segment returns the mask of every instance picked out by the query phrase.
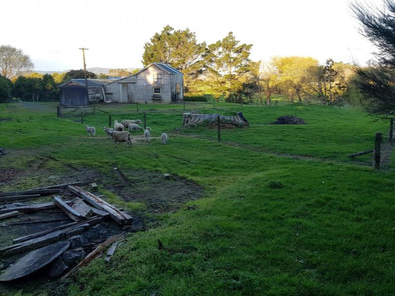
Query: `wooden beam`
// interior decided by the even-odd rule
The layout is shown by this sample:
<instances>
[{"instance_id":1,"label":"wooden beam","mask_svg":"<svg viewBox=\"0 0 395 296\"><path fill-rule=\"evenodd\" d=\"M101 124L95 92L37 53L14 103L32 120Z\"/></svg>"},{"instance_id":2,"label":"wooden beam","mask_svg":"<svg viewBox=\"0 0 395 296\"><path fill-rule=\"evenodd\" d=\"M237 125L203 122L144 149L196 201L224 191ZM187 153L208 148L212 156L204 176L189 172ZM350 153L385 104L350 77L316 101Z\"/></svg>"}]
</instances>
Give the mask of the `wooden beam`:
<instances>
[{"instance_id":1,"label":"wooden beam","mask_svg":"<svg viewBox=\"0 0 395 296\"><path fill-rule=\"evenodd\" d=\"M94 250L90 253L76 266L61 278L63 280L67 279L70 276L81 267L87 264L92 260L99 254L108 246L111 244L124 238L125 233L121 233L121 234L113 236L108 239L104 242L98 245L95 250Z\"/></svg>"},{"instance_id":2,"label":"wooden beam","mask_svg":"<svg viewBox=\"0 0 395 296\"><path fill-rule=\"evenodd\" d=\"M57 189L46 189L42 188L44 189L35 189L24 191L5 192L1 192L0 195L0 197L10 196L17 195L30 195L35 194L44 195L48 195L52 194L57 193L61 190Z\"/></svg>"},{"instance_id":3,"label":"wooden beam","mask_svg":"<svg viewBox=\"0 0 395 296\"><path fill-rule=\"evenodd\" d=\"M72 207L68 205L62 200L60 196L55 196L53 199L54 203L65 212L66 216L67 215L73 220L77 222L81 219L83 218L83 216L72 208Z\"/></svg>"},{"instance_id":4,"label":"wooden beam","mask_svg":"<svg viewBox=\"0 0 395 296\"><path fill-rule=\"evenodd\" d=\"M47 203L37 204L27 205L23 205L19 206L17 205L8 207L1 209L0 210L0 214L1 214L17 210L21 212L36 212L44 210L56 208L56 206L53 202L49 202Z\"/></svg>"},{"instance_id":5,"label":"wooden beam","mask_svg":"<svg viewBox=\"0 0 395 296\"><path fill-rule=\"evenodd\" d=\"M119 210L110 204L91 193L77 186L69 186L68 189L82 198L94 207L106 212L110 213L112 219L121 225L130 224L132 223L132 217L126 213L123 212Z\"/></svg>"},{"instance_id":6,"label":"wooden beam","mask_svg":"<svg viewBox=\"0 0 395 296\"><path fill-rule=\"evenodd\" d=\"M21 212L14 210L16 211L7 212L9 213L0 214L0 220L6 219L12 217L18 216L20 213Z\"/></svg>"}]
</instances>

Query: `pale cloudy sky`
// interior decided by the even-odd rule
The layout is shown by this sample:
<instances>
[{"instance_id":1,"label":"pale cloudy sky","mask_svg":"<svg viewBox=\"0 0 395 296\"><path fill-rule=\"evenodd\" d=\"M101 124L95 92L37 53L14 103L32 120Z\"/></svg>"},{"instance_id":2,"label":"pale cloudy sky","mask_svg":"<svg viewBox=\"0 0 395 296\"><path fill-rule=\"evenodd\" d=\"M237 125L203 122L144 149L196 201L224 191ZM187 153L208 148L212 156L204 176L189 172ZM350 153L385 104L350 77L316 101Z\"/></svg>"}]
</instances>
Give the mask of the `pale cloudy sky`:
<instances>
[{"instance_id":1,"label":"pale cloudy sky","mask_svg":"<svg viewBox=\"0 0 395 296\"><path fill-rule=\"evenodd\" d=\"M20 49L31 58L36 70L57 71L83 68L82 52L79 48L89 48L85 53L87 67L128 68L140 68L144 46L155 33L160 33L167 24L178 30L188 29L196 34L197 41L210 44L222 39L231 31L240 43L253 44L250 58L255 61L262 60L266 61L275 56L294 56L313 57L323 65L328 57L337 62L364 64L374 56L370 55L377 49L358 32L359 23L353 16L349 7L350 0L202 0L198 1L180 0L150 0L146 1L130 0L1 0L0 33L0 45L8 45ZM383 8L383 0L359 0L377 7Z\"/></svg>"}]
</instances>

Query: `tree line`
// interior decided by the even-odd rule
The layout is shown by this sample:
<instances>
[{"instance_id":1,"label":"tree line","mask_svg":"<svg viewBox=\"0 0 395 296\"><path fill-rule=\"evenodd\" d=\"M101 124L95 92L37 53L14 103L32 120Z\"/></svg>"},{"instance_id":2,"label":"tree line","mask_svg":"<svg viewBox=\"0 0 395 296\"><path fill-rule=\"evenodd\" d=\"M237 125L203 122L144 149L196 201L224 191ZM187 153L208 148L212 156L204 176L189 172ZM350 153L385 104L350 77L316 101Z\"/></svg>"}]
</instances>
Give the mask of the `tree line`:
<instances>
[{"instance_id":1,"label":"tree line","mask_svg":"<svg viewBox=\"0 0 395 296\"><path fill-rule=\"evenodd\" d=\"M351 8L362 27L362 34L379 47L378 60L365 68L333 61L329 57L323 66L315 58L294 56L286 57L274 57L267 61L252 61L249 56L253 45L242 43L230 32L222 39L212 44L201 43L197 42L196 35L188 29L176 30L170 26L165 26L160 33L156 33L144 46L142 64L146 66L155 62L168 64L184 73L185 96L199 99L208 97L221 101L242 103L257 102L270 105L273 98L287 100L291 102L318 101L324 104L339 105L347 101L353 103L361 101L367 110L374 113L394 113L394 94L395 38L395 6L393 0L384 0L385 9L375 11L358 3L351 4ZM58 84L73 78L84 78L83 70L74 70L61 74L45 75L38 77L33 74L20 76L21 72L32 67L31 59L19 50L6 46L0 46L0 101L6 101L13 97L25 100L58 100ZM125 76L133 74L123 69L112 69L111 76ZM95 74L88 72L88 78L98 78Z\"/></svg>"}]
</instances>

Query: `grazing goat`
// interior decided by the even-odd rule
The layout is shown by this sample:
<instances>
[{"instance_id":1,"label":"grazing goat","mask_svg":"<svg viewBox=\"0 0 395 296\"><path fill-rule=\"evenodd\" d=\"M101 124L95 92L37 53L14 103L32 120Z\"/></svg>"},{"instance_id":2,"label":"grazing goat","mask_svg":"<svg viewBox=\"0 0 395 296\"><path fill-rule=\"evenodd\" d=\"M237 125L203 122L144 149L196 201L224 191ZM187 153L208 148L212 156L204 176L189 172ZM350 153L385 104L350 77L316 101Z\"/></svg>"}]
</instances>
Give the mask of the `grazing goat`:
<instances>
[{"instance_id":1,"label":"grazing goat","mask_svg":"<svg viewBox=\"0 0 395 296\"><path fill-rule=\"evenodd\" d=\"M88 134L89 135L95 136L96 132L95 127L86 125L85 127Z\"/></svg>"},{"instance_id":2,"label":"grazing goat","mask_svg":"<svg viewBox=\"0 0 395 296\"><path fill-rule=\"evenodd\" d=\"M121 124L125 125L124 126L126 130L130 124L140 124L143 122L139 119L135 120L123 120L122 119Z\"/></svg>"},{"instance_id":3,"label":"grazing goat","mask_svg":"<svg viewBox=\"0 0 395 296\"><path fill-rule=\"evenodd\" d=\"M128 129L130 132L138 130L143 130L143 128L137 124L129 124L128 127Z\"/></svg>"},{"instance_id":4,"label":"grazing goat","mask_svg":"<svg viewBox=\"0 0 395 296\"><path fill-rule=\"evenodd\" d=\"M112 134L112 138L114 141L114 145L117 142L125 142L129 145L131 145L132 144L131 137L130 133L127 131L113 131Z\"/></svg>"},{"instance_id":5,"label":"grazing goat","mask_svg":"<svg viewBox=\"0 0 395 296\"><path fill-rule=\"evenodd\" d=\"M150 142L150 129L151 128L147 127L144 132L144 137L146 142Z\"/></svg>"},{"instance_id":6,"label":"grazing goat","mask_svg":"<svg viewBox=\"0 0 395 296\"><path fill-rule=\"evenodd\" d=\"M162 133L161 136L161 143L165 145L166 144L168 139L168 135L166 133Z\"/></svg>"},{"instance_id":7,"label":"grazing goat","mask_svg":"<svg viewBox=\"0 0 395 296\"><path fill-rule=\"evenodd\" d=\"M124 127L123 124L119 123L116 119L114 122L114 131L124 131Z\"/></svg>"},{"instance_id":8,"label":"grazing goat","mask_svg":"<svg viewBox=\"0 0 395 296\"><path fill-rule=\"evenodd\" d=\"M108 139L111 139L112 138L112 134L114 130L113 128L104 127L104 130L108 137Z\"/></svg>"}]
</instances>

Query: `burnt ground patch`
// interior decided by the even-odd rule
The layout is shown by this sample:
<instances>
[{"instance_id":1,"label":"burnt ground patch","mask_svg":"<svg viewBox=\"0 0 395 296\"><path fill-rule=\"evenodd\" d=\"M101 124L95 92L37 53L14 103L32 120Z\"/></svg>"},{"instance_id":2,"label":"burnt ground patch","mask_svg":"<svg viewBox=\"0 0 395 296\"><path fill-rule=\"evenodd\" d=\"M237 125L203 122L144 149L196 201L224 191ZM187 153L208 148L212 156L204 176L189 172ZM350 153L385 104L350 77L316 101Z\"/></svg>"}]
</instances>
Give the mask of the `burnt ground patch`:
<instances>
[{"instance_id":1,"label":"burnt ground patch","mask_svg":"<svg viewBox=\"0 0 395 296\"><path fill-rule=\"evenodd\" d=\"M92 227L82 235L83 247L86 253L90 252L100 243L112 236L124 232L132 232L143 231L149 228L156 227L161 223L154 223L160 220L160 214L176 212L187 202L195 200L202 197L204 193L203 189L196 183L176 175L144 170L109 168L107 172L99 171L89 168L63 166L61 170L54 171L48 168L49 162L59 162L55 159L39 157L27 164L24 170L5 167L0 167L0 192L27 190L39 187L48 187L61 184L71 184L77 182L86 183L80 186L105 200L106 191L110 192L124 202L138 202L144 204L143 208L131 211L123 209L133 217L132 227L122 227L110 219ZM13 239L29 234L34 233L66 223L72 222L68 216L58 209L53 209L40 212L26 214L0 221L0 247L11 245ZM51 278L44 273L10 285L6 283L0 283L0 295L10 293L14 295L18 289L31 292L48 291L54 291L60 283L58 278ZM0 259L0 269L4 270L16 261L20 255ZM57 195L66 200L72 198L65 185ZM31 201L20 201L20 203L38 203L51 201L54 195ZM97 187L92 188L92 183L97 183ZM5 203L0 203L0 208L4 207Z\"/></svg>"}]
</instances>

